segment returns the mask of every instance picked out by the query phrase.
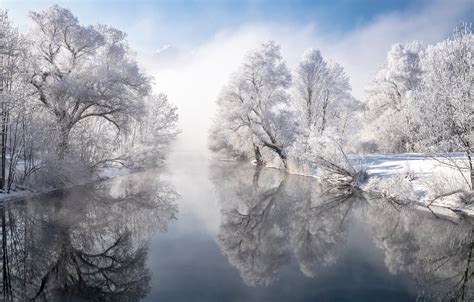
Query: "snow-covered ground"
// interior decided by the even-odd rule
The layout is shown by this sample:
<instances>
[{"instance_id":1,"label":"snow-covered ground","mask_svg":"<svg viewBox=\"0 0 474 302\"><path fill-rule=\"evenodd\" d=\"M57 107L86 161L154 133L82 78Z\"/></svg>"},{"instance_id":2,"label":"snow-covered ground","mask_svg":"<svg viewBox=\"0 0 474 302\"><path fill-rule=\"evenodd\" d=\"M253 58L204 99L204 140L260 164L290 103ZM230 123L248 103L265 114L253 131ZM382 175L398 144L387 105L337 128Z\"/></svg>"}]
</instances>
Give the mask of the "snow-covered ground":
<instances>
[{"instance_id":1,"label":"snow-covered ground","mask_svg":"<svg viewBox=\"0 0 474 302\"><path fill-rule=\"evenodd\" d=\"M405 154L378 154L359 156L354 156L353 159L355 163L365 167L371 179L379 179L382 181L398 178L399 182L391 182L395 186L399 185L401 187L392 187L390 192L397 193L404 184L398 184L401 182L408 182L410 187L413 189L420 205L430 205L433 210L447 215L446 209L463 212L474 217L474 205L467 205L460 203L457 195L441 198L434 200L436 196L440 195L444 192L454 191L460 188L466 188L466 184L460 171L449 165L453 160L461 165L466 163L466 159L462 153L449 154L449 161L446 156L436 156L418 153L407 153ZM399 192L402 194L406 192Z\"/></svg>"},{"instance_id":2,"label":"snow-covered ground","mask_svg":"<svg viewBox=\"0 0 474 302\"><path fill-rule=\"evenodd\" d=\"M446 162L444 157L428 155L421 153L405 153L403 154L373 154L353 157L354 163L363 165L367 167L367 171L371 176L386 177L390 177L401 173L410 172L410 171L415 173L417 177L426 178L433 177L434 174L445 175L456 173L460 173L442 162ZM450 158L460 160L465 159L461 153L450 154Z\"/></svg>"}]
</instances>

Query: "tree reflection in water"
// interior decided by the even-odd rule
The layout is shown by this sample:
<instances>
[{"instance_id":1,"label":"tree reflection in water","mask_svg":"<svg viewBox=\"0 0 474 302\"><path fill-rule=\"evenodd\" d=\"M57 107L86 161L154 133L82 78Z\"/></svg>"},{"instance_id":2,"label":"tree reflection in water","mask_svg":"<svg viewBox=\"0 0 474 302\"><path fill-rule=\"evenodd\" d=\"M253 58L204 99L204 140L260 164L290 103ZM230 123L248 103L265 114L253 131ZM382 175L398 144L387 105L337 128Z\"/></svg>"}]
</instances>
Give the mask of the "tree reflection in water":
<instances>
[{"instance_id":1,"label":"tree reflection in water","mask_svg":"<svg viewBox=\"0 0 474 302\"><path fill-rule=\"evenodd\" d=\"M437 218L428 213L420 213L411 209L403 209L399 211L385 207L379 203L375 203L365 210L365 219L373 227L374 239L377 245L385 253L385 263L391 272L396 273L403 271L408 271L414 276L419 288L419 300L456 301L474 301L474 264L473 260L474 238L474 225L472 219L465 218L452 222Z\"/></svg>"},{"instance_id":2,"label":"tree reflection in water","mask_svg":"<svg viewBox=\"0 0 474 302\"><path fill-rule=\"evenodd\" d=\"M178 194L166 183L156 179L156 173L142 173L119 178L92 186L85 186L39 200L3 205L0 209L2 224L2 300L65 301L137 301L146 295L149 288L150 273L145 266L147 251L147 240L154 230L165 231L169 222L176 218Z\"/></svg>"},{"instance_id":3,"label":"tree reflection in water","mask_svg":"<svg viewBox=\"0 0 474 302\"><path fill-rule=\"evenodd\" d=\"M309 277L317 277L322 268L334 264L343 250L354 222L362 223L367 226L375 244L383 253L386 265L391 273L409 272L416 280L419 300L460 301L473 301L474 263L473 255L474 243L474 227L471 220L465 219L455 222L437 218L429 213L420 212L401 203L367 196L355 190L337 191L322 187L315 179L285 174L280 171L272 169L257 170L251 166L238 164L221 163L211 166L211 173L222 209L222 220L218 237L221 249L232 265L236 267L245 283L252 286L272 284L277 279L283 267L295 258L302 273Z\"/></svg>"}]
</instances>

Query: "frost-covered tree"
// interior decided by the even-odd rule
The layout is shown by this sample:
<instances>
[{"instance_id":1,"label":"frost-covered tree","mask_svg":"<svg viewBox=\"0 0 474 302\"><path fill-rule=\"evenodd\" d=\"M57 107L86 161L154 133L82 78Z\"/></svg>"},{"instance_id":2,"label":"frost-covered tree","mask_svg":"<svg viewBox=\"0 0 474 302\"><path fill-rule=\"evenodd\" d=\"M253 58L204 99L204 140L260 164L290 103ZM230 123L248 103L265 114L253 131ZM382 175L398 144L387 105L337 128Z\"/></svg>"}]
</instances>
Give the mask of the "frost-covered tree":
<instances>
[{"instance_id":1,"label":"frost-covered tree","mask_svg":"<svg viewBox=\"0 0 474 302\"><path fill-rule=\"evenodd\" d=\"M387 61L377 73L372 84L369 88L365 114L363 139L375 142L380 152L436 152L442 159L437 155L436 159L455 168L461 172L467 185L472 189L474 181L473 142L473 121L474 109L472 101L474 77L474 40L471 25L464 24L455 31L454 35L439 43L423 48L416 42L394 45L387 55ZM462 151L468 160L462 161L445 154Z\"/></svg>"},{"instance_id":2,"label":"frost-covered tree","mask_svg":"<svg viewBox=\"0 0 474 302\"><path fill-rule=\"evenodd\" d=\"M303 57L296 70L295 85L297 95L300 105L301 115L305 120L306 130L310 132L317 131L321 136L328 127L339 128L343 133L347 120L347 112L344 112L354 100L350 93L351 88L349 82L349 78L345 73L343 67L336 63L325 61L318 50L309 49L304 53Z\"/></svg>"},{"instance_id":3,"label":"frost-covered tree","mask_svg":"<svg viewBox=\"0 0 474 302\"><path fill-rule=\"evenodd\" d=\"M297 97L301 100L300 109L306 122L303 124L309 129L313 128L317 123L317 118L319 115L320 107L319 98L320 88L323 80L327 74L327 64L318 50L309 49L304 53L303 57L296 70L295 85L297 93Z\"/></svg>"},{"instance_id":4,"label":"frost-covered tree","mask_svg":"<svg viewBox=\"0 0 474 302\"><path fill-rule=\"evenodd\" d=\"M33 54L31 58L30 83L34 87L38 100L53 119L58 135L57 152L62 159L68 151L71 130L82 121L88 119L98 119L105 120L120 130L126 127L129 119L142 113L143 99L150 91L150 83L148 77L141 72L129 49L123 32L105 25L89 26L81 25L75 16L68 10L55 5L43 11L31 13L31 18L34 24L34 28L31 36L32 43L31 50Z\"/></svg>"},{"instance_id":5,"label":"frost-covered tree","mask_svg":"<svg viewBox=\"0 0 474 302\"><path fill-rule=\"evenodd\" d=\"M126 40L126 35L119 30L103 25L86 26L81 24L69 10L54 5L43 11L30 13L33 25L30 34L23 36L14 28L3 12L0 24L0 92L1 108L0 127L1 149L1 187L9 192L12 187L56 186L76 181L84 177L90 177L93 170L111 163L119 163L136 168L161 164L171 141L177 136L177 110L163 94L151 95L151 79L140 70Z\"/></svg>"},{"instance_id":6,"label":"frost-covered tree","mask_svg":"<svg viewBox=\"0 0 474 302\"><path fill-rule=\"evenodd\" d=\"M17 165L20 159L23 159L24 163L23 173L29 173L32 162L26 156L28 145L26 131L39 126L38 120L33 118L30 114L32 109L29 103L29 96L30 92L24 81L26 72L28 67L27 61L28 53L28 41L11 23L5 11L0 11L0 94L1 116L0 120L1 136L1 158L0 167L1 173L0 184L0 188L9 192L13 182L17 177Z\"/></svg>"},{"instance_id":7,"label":"frost-covered tree","mask_svg":"<svg viewBox=\"0 0 474 302\"><path fill-rule=\"evenodd\" d=\"M255 159L259 163L263 163L262 153L263 149L269 150L280 158L285 168L287 164L287 156L285 148L293 141L296 131L294 113L291 109L288 89L291 83L291 75L281 56L279 46L272 41L261 44L259 48L249 53L239 69L232 77L229 83L222 91L217 101L218 107L217 114L210 135L210 150L224 152L231 155Z\"/></svg>"},{"instance_id":8,"label":"frost-covered tree","mask_svg":"<svg viewBox=\"0 0 474 302\"><path fill-rule=\"evenodd\" d=\"M177 107L170 103L166 94L151 95L145 99L145 113L139 120L132 123L131 132L123 141L117 156L127 158L130 164L141 167L160 165L164 160L170 144L177 136L180 131L177 126L178 116Z\"/></svg>"},{"instance_id":9,"label":"frost-covered tree","mask_svg":"<svg viewBox=\"0 0 474 302\"><path fill-rule=\"evenodd\" d=\"M170 103L165 94L145 96L142 109L143 114L129 122L127 126L127 131L120 131L112 124L105 120L86 119L78 123L70 135L70 146L74 148L81 161L88 163L93 167L97 167L118 164L133 168L143 168L161 165L164 161L171 142L180 134L177 125L178 115L176 106Z\"/></svg>"},{"instance_id":10,"label":"frost-covered tree","mask_svg":"<svg viewBox=\"0 0 474 302\"><path fill-rule=\"evenodd\" d=\"M413 111L419 122L419 132L417 138L419 142L419 149L423 151L446 152L461 151L465 153L467 158L467 166L460 166L461 170L468 170L471 178L467 181L472 189L474 185L474 161L473 157L474 147L474 102L473 98L474 92L474 37L471 26L465 25L456 30L453 36L435 45L428 47L422 61L423 76L419 88L412 94L412 99L415 106Z\"/></svg>"},{"instance_id":11,"label":"frost-covered tree","mask_svg":"<svg viewBox=\"0 0 474 302\"><path fill-rule=\"evenodd\" d=\"M292 96L300 122L300 130L297 139L289 151L292 160L290 169L305 173L313 173L312 163L320 158L335 159L332 151L326 153L328 142L333 142L347 147L349 140L353 141L358 127L361 103L352 96L348 77L345 73L343 67L336 63L326 61L318 50L307 49L295 71L295 82Z\"/></svg>"},{"instance_id":12,"label":"frost-covered tree","mask_svg":"<svg viewBox=\"0 0 474 302\"><path fill-rule=\"evenodd\" d=\"M366 110L364 116L365 129L362 135L365 140L373 140L377 144L380 151L389 152L401 152L414 151L415 148L414 133L417 129L416 124L411 115L410 92L417 88L422 76L420 57L424 50L418 42L405 44L394 44L388 54L385 62L375 75L372 84L368 87L367 92Z\"/></svg>"}]
</instances>

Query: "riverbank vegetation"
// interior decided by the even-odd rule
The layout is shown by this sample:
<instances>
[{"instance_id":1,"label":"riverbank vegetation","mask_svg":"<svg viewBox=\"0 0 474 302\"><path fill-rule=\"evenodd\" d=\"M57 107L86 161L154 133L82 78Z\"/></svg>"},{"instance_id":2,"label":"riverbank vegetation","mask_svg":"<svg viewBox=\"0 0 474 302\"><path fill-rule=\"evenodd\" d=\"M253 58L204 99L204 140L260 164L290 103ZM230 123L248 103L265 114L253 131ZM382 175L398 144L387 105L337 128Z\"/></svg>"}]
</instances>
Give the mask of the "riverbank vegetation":
<instances>
[{"instance_id":1,"label":"riverbank vegetation","mask_svg":"<svg viewBox=\"0 0 474 302\"><path fill-rule=\"evenodd\" d=\"M0 21L1 145L1 178L0 189L4 192L25 188L56 187L72 184L91 177L97 170L114 165L120 165L131 168L139 168L159 165L163 162L169 143L179 134L177 108L169 102L166 95L153 93L153 79L139 68L132 49L128 45L125 33L106 25L84 25L67 9L54 5L43 11L30 13L31 27L30 32L22 33L9 21L6 12L2 12Z\"/></svg>"},{"instance_id":2,"label":"riverbank vegetation","mask_svg":"<svg viewBox=\"0 0 474 302\"><path fill-rule=\"evenodd\" d=\"M349 79L341 65L326 59L320 51L313 49L306 50L295 70L291 71L286 64L279 47L275 42L265 42L249 53L222 91L217 101L218 108L210 135L210 149L217 154L254 161L258 165L276 166L293 173L318 175L325 180L340 182L341 178L358 185L369 180L362 166L358 165L359 154L376 153L423 153L426 158L451 168L452 172L444 177L457 180L456 188L450 187L454 193L473 191L474 171L472 158L474 133L473 85L474 81L474 36L470 25L462 24L447 39L433 45L424 46L416 41L392 46L369 86L365 100L357 100L352 96ZM388 179L371 179L370 187L376 187ZM410 181L414 178L403 175L402 181ZM463 198L463 202L472 203L472 198ZM391 190L404 187L391 185Z\"/></svg>"}]
</instances>

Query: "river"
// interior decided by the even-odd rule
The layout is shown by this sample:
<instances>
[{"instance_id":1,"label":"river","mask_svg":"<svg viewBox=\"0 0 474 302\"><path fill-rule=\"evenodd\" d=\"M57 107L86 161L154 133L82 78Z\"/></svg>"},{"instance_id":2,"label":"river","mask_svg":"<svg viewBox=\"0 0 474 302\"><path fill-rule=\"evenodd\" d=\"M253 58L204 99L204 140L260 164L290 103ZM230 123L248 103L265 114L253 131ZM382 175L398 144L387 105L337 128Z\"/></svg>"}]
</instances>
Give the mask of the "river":
<instances>
[{"instance_id":1,"label":"river","mask_svg":"<svg viewBox=\"0 0 474 302\"><path fill-rule=\"evenodd\" d=\"M322 187L314 178L289 175L275 169L258 169L248 164L207 160L199 157L187 156L186 160L177 161L166 170L149 170L25 201L5 204L1 207L2 229L2 300L73 301L394 301L434 301L440 300L473 301L473 269L474 229L471 220L448 221L390 200L372 198L356 190L336 190Z\"/></svg>"}]
</instances>

